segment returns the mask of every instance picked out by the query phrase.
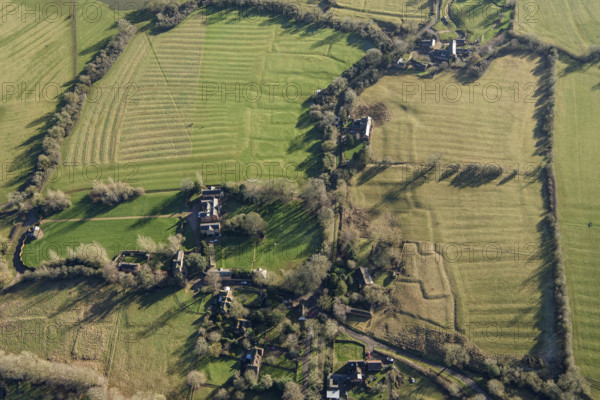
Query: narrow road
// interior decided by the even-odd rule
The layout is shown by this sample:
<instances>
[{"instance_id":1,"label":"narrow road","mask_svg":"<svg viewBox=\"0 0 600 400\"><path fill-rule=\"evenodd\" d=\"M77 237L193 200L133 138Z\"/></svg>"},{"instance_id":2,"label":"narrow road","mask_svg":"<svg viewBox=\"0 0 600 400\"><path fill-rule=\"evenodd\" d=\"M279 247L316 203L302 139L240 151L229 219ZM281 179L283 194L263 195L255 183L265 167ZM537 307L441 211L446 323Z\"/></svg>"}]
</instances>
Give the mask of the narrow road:
<instances>
[{"instance_id":1,"label":"narrow road","mask_svg":"<svg viewBox=\"0 0 600 400\"><path fill-rule=\"evenodd\" d=\"M131 216L109 217L98 217L82 218L60 219L45 219L40 222L40 224L51 222L75 222L98 221L123 220L145 219L166 218L184 218L189 216L191 212L181 212L183 213L165 214L161 215L141 216Z\"/></svg>"},{"instance_id":2,"label":"narrow road","mask_svg":"<svg viewBox=\"0 0 600 400\"><path fill-rule=\"evenodd\" d=\"M388 345L378 341L369 336L365 335L343 327L340 327L340 331L344 332L355 339L365 343L370 352L376 347L402 356L404 358L397 360L404 363L410 367L418 371L424 371L424 366L417 364L420 363L425 364L431 368L442 370L462 382L476 393L484 395L487 399L491 400L487 393L481 389L479 385L469 377L453 370L402 350ZM417 363L411 360L417 361Z\"/></svg>"}]
</instances>

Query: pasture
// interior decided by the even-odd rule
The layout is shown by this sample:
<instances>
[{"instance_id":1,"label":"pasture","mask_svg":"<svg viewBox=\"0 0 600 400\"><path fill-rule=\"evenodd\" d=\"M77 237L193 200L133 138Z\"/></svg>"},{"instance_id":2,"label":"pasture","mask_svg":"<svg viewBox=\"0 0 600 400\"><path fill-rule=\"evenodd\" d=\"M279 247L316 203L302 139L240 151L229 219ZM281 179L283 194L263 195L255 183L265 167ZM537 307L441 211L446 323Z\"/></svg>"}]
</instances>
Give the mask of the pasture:
<instances>
[{"instance_id":1,"label":"pasture","mask_svg":"<svg viewBox=\"0 0 600 400\"><path fill-rule=\"evenodd\" d=\"M87 220L49 221L40 225L44 233L44 237L25 245L23 252L23 262L30 267L37 267L42 261L50 259L52 252L56 252L59 256L64 257L68 255L68 248L74 249L81 244L89 244L89 251L93 253L98 249L91 243L96 242L106 249L109 257L113 257L123 250L137 249L137 234L150 237L159 242L165 242L168 236L180 233L181 220L175 217L155 218L144 219L121 217L123 219L105 220ZM184 246L193 247L193 237L189 236Z\"/></svg>"},{"instance_id":2,"label":"pasture","mask_svg":"<svg viewBox=\"0 0 600 400\"><path fill-rule=\"evenodd\" d=\"M371 240L381 238L397 243L401 240L431 242L444 260L456 303L456 323L458 328L484 350L512 354L546 351L552 329L549 279L541 268L540 249L541 233L537 227L543 212L540 183L533 177L541 159L536 155L535 122L535 58L508 56L495 60L481 79L467 86L450 73L439 74L432 81L422 82L411 76L388 76L362 94L361 101L368 103L383 101L393 114L391 121L373 131L371 146L375 159L409 163L385 167L373 165L354 178L351 191L357 207L368 210L370 217L369 234L363 237ZM491 181L462 180L461 174L448 173L453 165L463 169L472 162L502 166L502 174ZM492 94L476 90L492 86L498 90L492 102ZM430 170L428 163L439 160Z\"/></svg>"},{"instance_id":3,"label":"pasture","mask_svg":"<svg viewBox=\"0 0 600 400\"><path fill-rule=\"evenodd\" d=\"M371 19L376 22L385 24L396 23L406 23L413 24L415 28L419 23L425 23L430 17L431 8L428 1L420 0L341 0L337 2L338 7L333 10L335 14L341 16L348 16L358 19Z\"/></svg>"},{"instance_id":4,"label":"pasture","mask_svg":"<svg viewBox=\"0 0 600 400\"><path fill-rule=\"evenodd\" d=\"M586 0L547 0L542 3L534 2L523 2L518 4L514 27L515 31L522 34L532 34L541 40L575 55L584 55L588 53L591 46L600 44L600 3Z\"/></svg>"},{"instance_id":5,"label":"pasture","mask_svg":"<svg viewBox=\"0 0 600 400\"><path fill-rule=\"evenodd\" d=\"M542 158L532 156L537 141L533 138L535 101L534 93L538 79L533 72L536 67L536 60L528 57L507 56L494 60L482 78L472 83L463 83L455 74L448 72L437 74L433 80L421 80L413 75L385 76L380 82L364 91L360 98L361 102L369 104L381 101L386 104L392 114L391 121L373 131L370 147L374 158L380 161L387 158L396 162L411 162L424 163L437 159L448 162L468 163L466 162L496 163L503 167L520 169L524 172L533 170Z\"/></svg>"},{"instance_id":6,"label":"pasture","mask_svg":"<svg viewBox=\"0 0 600 400\"><path fill-rule=\"evenodd\" d=\"M540 269L540 233L537 228L543 210L539 184L534 181L525 181L520 178L501 184L497 181L475 188L456 187L446 180L440 181L433 176L407 184L405 166L382 168L374 175L369 168L361 176L369 175L365 182L358 175L351 189L356 207L367 209L375 222L378 216L390 211L397 216L400 227L396 232L397 237L404 240L432 242L445 263L455 298L458 328L485 350L504 353L521 354L536 350L551 331L551 321L546 316L551 304L547 278Z\"/></svg>"},{"instance_id":7,"label":"pasture","mask_svg":"<svg viewBox=\"0 0 600 400\"><path fill-rule=\"evenodd\" d=\"M597 156L600 151L600 142L597 136L597 128L600 124L598 88L600 84L600 70L597 66L587 66L580 69L559 62L557 90L555 141L555 167L558 189L558 207L562 246L565 263L574 334L574 347L576 362L586 376L600 381L600 323L597 312L600 307L600 300L597 295L600 278L598 263L600 256L600 183L600 173L596 165Z\"/></svg>"},{"instance_id":8,"label":"pasture","mask_svg":"<svg viewBox=\"0 0 600 400\"><path fill-rule=\"evenodd\" d=\"M186 208L185 200L180 192L151 192L135 198L133 200L121 203L112 207L92 202L88 196L88 191L81 191L70 194L72 206L61 212L47 217L48 221L59 219L107 218L119 217L140 216L166 215L184 212Z\"/></svg>"},{"instance_id":9,"label":"pasture","mask_svg":"<svg viewBox=\"0 0 600 400\"><path fill-rule=\"evenodd\" d=\"M189 393L185 381L185 374L198 366L198 360L193 354L196 326L200 313L192 310L195 304L203 301L203 297L193 297L191 293L185 290L164 289L147 293L137 293L107 286L99 282L68 281L19 284L4 295L0 309L2 334L0 340L1 346L11 352L30 351L40 357L58 361L85 365L107 375L111 384L127 394L132 394L137 391L152 391L165 394L170 398L181 398Z\"/></svg>"},{"instance_id":10,"label":"pasture","mask_svg":"<svg viewBox=\"0 0 600 400\"><path fill-rule=\"evenodd\" d=\"M510 25L510 9L503 8L505 1L497 1L493 2L478 0L457 0L451 3L449 14L453 23L456 24L456 28L464 30L471 35L469 39L472 41L479 39L482 43L491 39L497 35L500 30L507 30Z\"/></svg>"},{"instance_id":11,"label":"pasture","mask_svg":"<svg viewBox=\"0 0 600 400\"><path fill-rule=\"evenodd\" d=\"M6 194L13 191L26 181L34 165L40 148L42 135L50 116L55 110L61 95L74 75L74 70L81 71L84 66L116 31L116 22L122 14L95 0L86 0L77 3L77 65L74 69L72 22L70 3L58 3L46 6L33 0L26 0L19 2L1 4L0 11L3 17L0 39L0 52L3 56L0 65L0 75L3 81L0 96L0 140L2 144L0 158L3 162L0 186L0 203L4 203Z\"/></svg>"},{"instance_id":12,"label":"pasture","mask_svg":"<svg viewBox=\"0 0 600 400\"><path fill-rule=\"evenodd\" d=\"M115 164L130 168L122 180L133 178L146 189L172 189L178 186L181 179L201 171L207 184L243 180L249 177L287 176L291 178L301 178L314 172L320 155L319 139L308 120L306 100L318 89L323 87L362 56L369 45L354 36L279 19L274 20L259 16L242 16L235 12L222 12L204 17L200 11L171 31L158 35L138 34L111 70L96 86L89 96L97 99L86 103L80 122L64 146L64 160L83 164L98 163L103 169ZM90 185L79 172L74 180L57 179L53 186L61 188L82 188ZM101 88L121 87L118 96Z\"/></svg>"}]
</instances>

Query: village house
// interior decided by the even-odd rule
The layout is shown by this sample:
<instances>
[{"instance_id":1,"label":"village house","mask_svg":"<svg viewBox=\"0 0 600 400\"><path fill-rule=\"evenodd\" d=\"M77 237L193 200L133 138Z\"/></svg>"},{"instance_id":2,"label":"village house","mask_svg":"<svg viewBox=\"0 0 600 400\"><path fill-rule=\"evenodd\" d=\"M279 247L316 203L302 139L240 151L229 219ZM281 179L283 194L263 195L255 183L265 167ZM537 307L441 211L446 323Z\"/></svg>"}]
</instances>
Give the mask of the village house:
<instances>
[{"instance_id":1,"label":"village house","mask_svg":"<svg viewBox=\"0 0 600 400\"><path fill-rule=\"evenodd\" d=\"M394 67L395 67L399 69L405 69L406 67L406 60L405 62L404 58L400 58L394 63Z\"/></svg>"},{"instance_id":2,"label":"village house","mask_svg":"<svg viewBox=\"0 0 600 400\"><path fill-rule=\"evenodd\" d=\"M34 240L39 239L43 237L43 232L39 226L35 226L29 230L29 234L28 235L29 239Z\"/></svg>"},{"instance_id":3,"label":"village house","mask_svg":"<svg viewBox=\"0 0 600 400\"><path fill-rule=\"evenodd\" d=\"M435 48L436 43L436 39L426 39L424 40L420 40L418 43L418 47L421 49L431 50Z\"/></svg>"},{"instance_id":4,"label":"village house","mask_svg":"<svg viewBox=\"0 0 600 400\"><path fill-rule=\"evenodd\" d=\"M236 321L236 325L234 331L234 333L244 336L247 331L247 329L251 327L251 324L249 320L242 318L238 318Z\"/></svg>"},{"instance_id":5,"label":"village house","mask_svg":"<svg viewBox=\"0 0 600 400\"><path fill-rule=\"evenodd\" d=\"M449 62L450 58L450 53L446 50L437 49L435 50L434 50L429 54L432 60L440 62Z\"/></svg>"},{"instance_id":6,"label":"village house","mask_svg":"<svg viewBox=\"0 0 600 400\"><path fill-rule=\"evenodd\" d=\"M340 399L341 397L341 392L339 384L338 385L337 380L333 374L329 374L327 381L328 385L327 384L326 398L329 399Z\"/></svg>"},{"instance_id":7,"label":"village house","mask_svg":"<svg viewBox=\"0 0 600 400\"><path fill-rule=\"evenodd\" d=\"M179 273L183 273L183 269L184 253L182 250L179 250L176 255L175 259L173 259L172 263L173 273L175 274Z\"/></svg>"},{"instance_id":8,"label":"village house","mask_svg":"<svg viewBox=\"0 0 600 400\"><path fill-rule=\"evenodd\" d=\"M361 360L352 360L347 362L348 375L350 382L355 383L361 383L363 380L363 375L362 371L365 367L365 362Z\"/></svg>"},{"instance_id":9,"label":"village house","mask_svg":"<svg viewBox=\"0 0 600 400\"><path fill-rule=\"evenodd\" d=\"M118 270L122 272L129 273L138 273L141 268L141 264L137 263L122 262L117 265Z\"/></svg>"},{"instance_id":10,"label":"village house","mask_svg":"<svg viewBox=\"0 0 600 400\"><path fill-rule=\"evenodd\" d=\"M221 226L220 222L209 222L205 223L201 223L200 226L200 233L206 236L216 236L220 235L221 231Z\"/></svg>"},{"instance_id":11,"label":"village house","mask_svg":"<svg viewBox=\"0 0 600 400\"><path fill-rule=\"evenodd\" d=\"M225 286L221 291L220 289L219 294L218 301L220 312L223 314L228 314L230 310L231 306L233 302L233 292L230 287Z\"/></svg>"},{"instance_id":12,"label":"village house","mask_svg":"<svg viewBox=\"0 0 600 400\"><path fill-rule=\"evenodd\" d=\"M419 71L425 71L429 66L429 64L427 63L422 63L415 60L411 60L411 64L413 67L415 69Z\"/></svg>"},{"instance_id":13,"label":"village house","mask_svg":"<svg viewBox=\"0 0 600 400\"><path fill-rule=\"evenodd\" d=\"M354 136L358 140L369 141L372 128L372 119L369 115L367 117L359 119L354 120L349 129L349 133Z\"/></svg>"},{"instance_id":14,"label":"village house","mask_svg":"<svg viewBox=\"0 0 600 400\"><path fill-rule=\"evenodd\" d=\"M264 352L264 348L254 347L246 353L246 371L251 370L255 372L257 377L259 376L262 359Z\"/></svg>"},{"instance_id":15,"label":"village house","mask_svg":"<svg viewBox=\"0 0 600 400\"><path fill-rule=\"evenodd\" d=\"M382 370L383 369L383 365L381 360L367 360L366 363L366 368L367 372L378 372Z\"/></svg>"}]
</instances>

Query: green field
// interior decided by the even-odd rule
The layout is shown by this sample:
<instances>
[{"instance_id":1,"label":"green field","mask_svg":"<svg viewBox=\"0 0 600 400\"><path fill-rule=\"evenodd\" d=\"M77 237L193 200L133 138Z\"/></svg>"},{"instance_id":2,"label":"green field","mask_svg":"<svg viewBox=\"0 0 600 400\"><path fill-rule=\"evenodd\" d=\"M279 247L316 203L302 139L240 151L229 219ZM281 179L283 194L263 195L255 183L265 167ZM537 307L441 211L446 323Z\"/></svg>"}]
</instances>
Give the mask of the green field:
<instances>
[{"instance_id":1,"label":"green field","mask_svg":"<svg viewBox=\"0 0 600 400\"><path fill-rule=\"evenodd\" d=\"M208 15L208 20L199 13L169 32L158 35L138 34L111 70L96 86L104 88L121 87L119 94L98 88L89 95L97 100L87 102L79 124L64 146L64 160L74 162L100 164L104 174L111 173L108 168L116 162L120 166L121 180L137 179L139 184L147 189L163 189L176 188L182 178L201 170L207 183L244 180L248 177L282 175L297 178L313 173L320 153L319 140L307 118L305 101L317 89L323 87L362 56L367 45L356 37L313 26L259 17L244 18L234 12ZM91 185L82 175L83 169L76 172L74 181L56 177L53 186L63 188L82 188Z\"/></svg>"},{"instance_id":2,"label":"green field","mask_svg":"<svg viewBox=\"0 0 600 400\"><path fill-rule=\"evenodd\" d=\"M524 85L538 81L532 72L536 65L534 60L510 56L495 60L474 88L482 88L489 84L497 85L503 92L497 102L489 102L481 91L473 91L471 103L469 86L461 85L462 97L456 102L449 101L450 95L444 93L444 87L456 89L458 83L455 76L445 72L424 83L410 76L388 76L362 94L361 101L368 103L383 101L393 113L392 121L373 131L371 145L376 159L388 158L397 162L410 162L418 165L370 166L353 180L352 191L356 206L370 212L370 229L364 236L383 234L386 240L408 240L436 243L436 250L444 259L456 302L456 322L459 329L486 351L516 354L547 351L546 341L552 333L552 322L548 315L551 305L551 296L540 258L540 233L537 227L543 213L541 184L526 177L541 161L535 154L534 121L535 98L530 102L524 100L535 88L525 92ZM442 179L446 166L453 162L462 167L471 162L498 164L504 168L501 176L489 183L464 184L453 177ZM442 160L425 178L418 178L418 172L426 162ZM428 89L434 93L422 96L422 92L403 98L407 85L415 85L421 91ZM517 102L509 87L516 82L522 86ZM392 219L390 215L398 219L398 226L386 228ZM440 101L435 100L435 85L439 85ZM517 169L518 175L511 177L512 169Z\"/></svg>"},{"instance_id":3,"label":"green field","mask_svg":"<svg viewBox=\"0 0 600 400\"><path fill-rule=\"evenodd\" d=\"M457 0L452 3L450 13L451 21L456 24L456 28L464 30L470 34L469 40L474 41L478 39L485 42L497 35L500 30L507 30L510 24L510 10L499 6L504 5L504 1L462 0ZM439 24L436 28L438 30Z\"/></svg>"},{"instance_id":4,"label":"green field","mask_svg":"<svg viewBox=\"0 0 600 400\"><path fill-rule=\"evenodd\" d=\"M3 145L0 151L0 157L3 163L0 184L0 203L4 203L6 194L14 190L27 179L35 162L46 122L55 110L61 95L74 75L73 39L69 3L56 3L49 5L31 0L15 3L3 3L2 8L2 29L0 33L0 52L3 56L0 65L0 75L2 79L0 106L0 137ZM116 31L116 22L120 14L95 0L86 0L77 3L77 71L82 70L84 66Z\"/></svg>"},{"instance_id":5,"label":"green field","mask_svg":"<svg viewBox=\"0 0 600 400\"><path fill-rule=\"evenodd\" d=\"M130 216L141 216L166 215L184 212L186 209L185 200L180 192L161 192L147 193L130 201L122 203L112 207L94 203L89 199L87 190L70 194L72 206L61 212L48 217L48 220L61 219L102 218L106 218Z\"/></svg>"},{"instance_id":6,"label":"green field","mask_svg":"<svg viewBox=\"0 0 600 400\"><path fill-rule=\"evenodd\" d=\"M476 188L460 188L452 186L449 182L432 179L405 189L406 173L402 167L391 167L378 173L366 182L359 185L360 175L352 190L356 206L368 209L375 218L390 211L397 215L402 226L398 239L436 242L436 249L444 259L457 303L456 316L460 329L485 350L504 353L521 354L535 350L551 330L551 321L545 313L551 305L550 293L543 294L546 277L540 272L541 262L538 255L540 235L537 228L543 210L539 183L519 180L500 185L495 182Z\"/></svg>"},{"instance_id":7,"label":"green field","mask_svg":"<svg viewBox=\"0 0 600 400\"><path fill-rule=\"evenodd\" d=\"M192 308L203 299L183 290L165 289L144 294L125 291L96 282L62 281L19 285L3 296L3 301L0 305L1 326L0 345L10 352L30 351L41 357L63 362L79 363L95 369L109 376L110 384L129 394L139 391L152 391L165 394L169 398L180 398L189 392L184 382L186 373L197 367L197 357L192 353L199 314Z\"/></svg>"},{"instance_id":8,"label":"green field","mask_svg":"<svg viewBox=\"0 0 600 400\"><path fill-rule=\"evenodd\" d=\"M573 319L575 360L585 376L600 380L600 322L597 311L600 307L600 300L598 296L598 282L600 282L600 273L597 266L600 258L600 172L595 165L600 146L597 132L600 121L599 113L600 103L598 92L600 85L600 69L596 66L572 70L567 65L559 64L559 80L557 86L555 145L555 167L558 186L558 207L562 246L567 274L569 297ZM592 227L588 227L588 223L592 223Z\"/></svg>"},{"instance_id":9,"label":"green field","mask_svg":"<svg viewBox=\"0 0 600 400\"><path fill-rule=\"evenodd\" d=\"M412 75L386 76L377 84L367 89L359 98L365 103L384 102L392 112L391 121L373 130L371 148L376 160L382 160L388 157L393 161L424 163L438 158L444 161L465 163L469 162L496 163L505 168L514 168L531 171L540 161L541 157L532 157L537 140L533 137L535 100L533 95L538 77L534 76L535 60L524 57L507 56L494 61L482 78L471 84L462 84L453 73L440 73L432 80L421 80Z\"/></svg>"},{"instance_id":10,"label":"green field","mask_svg":"<svg viewBox=\"0 0 600 400\"><path fill-rule=\"evenodd\" d=\"M339 341L334 342L334 347L336 359L336 368L340 368L344 366L349 360L363 360L365 356L365 346L356 342Z\"/></svg>"},{"instance_id":11,"label":"green field","mask_svg":"<svg viewBox=\"0 0 600 400\"><path fill-rule=\"evenodd\" d=\"M152 219L129 219L107 220L77 221L49 221L40 225L44 233L44 237L25 245L23 252L23 262L30 267L36 267L43 261L49 259L51 250L56 252L61 257L67 256L67 248L75 249L79 244L89 244L90 251L96 251L93 242L98 243L107 250L109 257L113 257L123 250L137 249L136 241L139 234L150 237L157 241L166 241L167 237L180 232L180 218L156 218ZM188 242L193 241L193 237L188 237Z\"/></svg>"},{"instance_id":12,"label":"green field","mask_svg":"<svg viewBox=\"0 0 600 400\"><path fill-rule=\"evenodd\" d=\"M518 3L517 14L515 18L515 29L518 33L533 34L543 41L560 48L572 54L579 55L587 54L591 45L600 45L600 3L596 1L580 0L547 0L542 3L534 2L528 2Z\"/></svg>"},{"instance_id":13,"label":"green field","mask_svg":"<svg viewBox=\"0 0 600 400\"><path fill-rule=\"evenodd\" d=\"M398 24L407 22L413 23L416 28L418 23L426 22L429 19L431 10L429 2L422 0L340 0L336 2L339 8L334 9L335 14L341 16L349 16L358 19L371 19L380 23L394 23Z\"/></svg>"},{"instance_id":14,"label":"green field","mask_svg":"<svg viewBox=\"0 0 600 400\"><path fill-rule=\"evenodd\" d=\"M225 206L231 211L230 216L240 213L258 212L267 224L266 237L256 244L254 239L246 236L235 236L231 234L225 233L220 243L215 246L218 267L229 268L237 268L243 270L253 270L260 267L274 273L291 268L305 261L309 256L317 251L321 243L321 233L317 221L304 210L300 202L292 202L284 204L274 203L261 207L253 205L235 205L233 201Z\"/></svg>"}]
</instances>

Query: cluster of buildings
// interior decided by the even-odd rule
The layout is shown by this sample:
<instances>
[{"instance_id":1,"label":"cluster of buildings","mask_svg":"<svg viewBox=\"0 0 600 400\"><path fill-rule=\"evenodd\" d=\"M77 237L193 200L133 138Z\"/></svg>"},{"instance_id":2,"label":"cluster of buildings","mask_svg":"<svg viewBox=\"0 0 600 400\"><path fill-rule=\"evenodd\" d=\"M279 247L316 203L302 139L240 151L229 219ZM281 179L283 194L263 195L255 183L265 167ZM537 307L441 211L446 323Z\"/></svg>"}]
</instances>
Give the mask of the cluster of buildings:
<instances>
[{"instance_id":1,"label":"cluster of buildings","mask_svg":"<svg viewBox=\"0 0 600 400\"><path fill-rule=\"evenodd\" d=\"M372 129L373 124L371 116L368 116L360 119L355 119L347 129L347 133L353 136L356 140L369 142Z\"/></svg>"},{"instance_id":2,"label":"cluster of buildings","mask_svg":"<svg viewBox=\"0 0 600 400\"><path fill-rule=\"evenodd\" d=\"M219 187L211 186L208 188L201 191L201 209L197 216L200 222L199 230L201 234L210 237L219 236L221 232L221 225L220 221L221 205L220 203L223 196L223 192Z\"/></svg>"},{"instance_id":3,"label":"cluster of buildings","mask_svg":"<svg viewBox=\"0 0 600 400\"><path fill-rule=\"evenodd\" d=\"M433 63L451 62L461 58L469 57L472 53L471 49L464 47L468 45L468 44L465 38L455 39L448 42L438 42L435 38L420 40L417 45L419 52L428 54ZM417 71L424 71L431 65L428 63L419 61L412 59L407 61L403 58L401 58L396 61L395 66L400 69L406 69L409 65Z\"/></svg>"},{"instance_id":4,"label":"cluster of buildings","mask_svg":"<svg viewBox=\"0 0 600 400\"><path fill-rule=\"evenodd\" d=\"M364 381L365 377L369 374L380 372L383 368L383 364L381 360L349 360L346 365L346 374L329 374L327 381L326 399L338 399L343 398L348 387L354 384L360 384Z\"/></svg>"}]
</instances>

